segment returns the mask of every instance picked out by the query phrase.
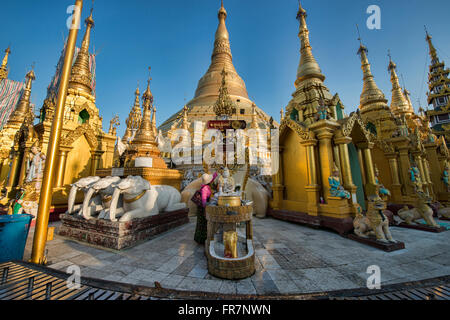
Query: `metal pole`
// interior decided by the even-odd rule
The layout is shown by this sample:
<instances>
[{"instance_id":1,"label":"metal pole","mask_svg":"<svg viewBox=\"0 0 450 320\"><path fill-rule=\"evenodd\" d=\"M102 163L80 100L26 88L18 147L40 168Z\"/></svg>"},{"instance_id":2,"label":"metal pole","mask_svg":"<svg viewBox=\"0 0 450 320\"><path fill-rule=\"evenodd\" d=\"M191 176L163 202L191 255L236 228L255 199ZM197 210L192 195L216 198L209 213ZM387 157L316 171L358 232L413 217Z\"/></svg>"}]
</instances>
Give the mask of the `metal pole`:
<instances>
[{"instance_id":1,"label":"metal pole","mask_svg":"<svg viewBox=\"0 0 450 320\"><path fill-rule=\"evenodd\" d=\"M76 0L74 13L72 23L72 27L69 33L61 79L57 99L56 109L53 121L48 145L48 149L39 202L39 206L33 243L31 262L38 264L45 264L45 249L48 229L49 213L52 200L52 190L54 182L54 174L57 168L57 159L63 123L63 115L68 89L69 80L71 73L72 64L78 32L78 26L80 26L80 20L83 4L83 0Z\"/></svg>"}]
</instances>

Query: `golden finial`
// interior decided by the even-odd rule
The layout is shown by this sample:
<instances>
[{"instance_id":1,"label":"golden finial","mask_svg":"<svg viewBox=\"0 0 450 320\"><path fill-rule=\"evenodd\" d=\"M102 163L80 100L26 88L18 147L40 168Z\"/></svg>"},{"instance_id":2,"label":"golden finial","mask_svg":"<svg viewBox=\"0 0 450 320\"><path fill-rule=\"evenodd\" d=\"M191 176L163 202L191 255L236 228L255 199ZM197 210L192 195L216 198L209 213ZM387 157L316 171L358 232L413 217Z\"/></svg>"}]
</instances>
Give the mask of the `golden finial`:
<instances>
[{"instance_id":1,"label":"golden finial","mask_svg":"<svg viewBox=\"0 0 450 320\"><path fill-rule=\"evenodd\" d=\"M151 106L153 103L153 96L150 89L150 85L152 80L151 75L151 67L148 68L149 72L149 77L147 81L147 88L143 95L144 104L147 106Z\"/></svg>"},{"instance_id":2,"label":"golden finial","mask_svg":"<svg viewBox=\"0 0 450 320\"><path fill-rule=\"evenodd\" d=\"M90 58L89 53L90 39L91 31L94 26L93 13L93 8L91 8L90 16L85 20L86 25L86 29L85 33L80 50L73 65L71 78L69 84L69 88L79 90L92 95L92 90L91 86L92 80L92 76L90 68Z\"/></svg>"},{"instance_id":3,"label":"golden finial","mask_svg":"<svg viewBox=\"0 0 450 320\"><path fill-rule=\"evenodd\" d=\"M4 68L6 68L8 63L8 58L11 52L10 47L9 45L8 47L5 51L5 55L3 59L1 67Z\"/></svg>"},{"instance_id":4,"label":"golden finial","mask_svg":"<svg viewBox=\"0 0 450 320\"><path fill-rule=\"evenodd\" d=\"M320 68L312 53L312 48L310 44L309 33L306 21L307 14L301 5L299 0L299 9L297 17L300 23L300 28L299 37L301 41L301 58L297 73L297 79L295 83L296 87L298 87L302 81L311 78L315 78L324 81L325 77L322 73Z\"/></svg>"}]
</instances>

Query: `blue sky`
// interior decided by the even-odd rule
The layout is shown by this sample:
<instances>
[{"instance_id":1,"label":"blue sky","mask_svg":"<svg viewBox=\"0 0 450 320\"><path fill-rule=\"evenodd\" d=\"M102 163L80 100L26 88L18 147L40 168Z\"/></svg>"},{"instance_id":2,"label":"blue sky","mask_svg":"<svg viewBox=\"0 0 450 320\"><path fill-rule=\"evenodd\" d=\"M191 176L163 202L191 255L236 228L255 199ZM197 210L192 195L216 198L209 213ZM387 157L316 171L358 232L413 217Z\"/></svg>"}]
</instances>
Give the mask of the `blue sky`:
<instances>
[{"instance_id":1,"label":"blue sky","mask_svg":"<svg viewBox=\"0 0 450 320\"><path fill-rule=\"evenodd\" d=\"M134 93L138 80L142 89L146 83L148 66L152 66L152 90L158 111L158 125L179 109L193 97L198 82L209 66L217 22L217 14L220 0L177 0L167 1L145 0L96 0L94 15L96 24L91 42L97 53L97 105L104 120L104 130L108 128L110 119L117 113L121 119L120 135L124 130L125 120L134 101ZM426 74L429 62L427 45L425 41L424 24L428 27L441 58L450 63L449 23L447 16L450 11L450 0L339 0L303 0L303 6L308 12L308 22L313 52L327 78L325 83L333 94L338 92L349 113L357 108L362 87L362 74L357 54L358 44L355 23L359 24L364 43L369 49L369 57L377 83L390 100L391 85L387 69L389 48L398 67L399 74L403 74L407 88L411 91L413 102L417 110L417 99L425 106L427 89ZM264 110L278 120L280 108L285 107L291 98L299 59L298 23L295 18L298 6L298 0L224 0L228 14L227 24L231 37L231 44L235 67L246 83L250 97ZM63 36L67 36L66 21L68 17L65 9L75 1L67 0L2 0L2 27L0 31L0 47L2 51L10 44L13 52L9 61L11 79L22 80L34 61L37 79L34 84L32 98L37 108L41 107L63 45ZM370 30L366 27L367 7L373 3L381 7L381 30ZM92 1L84 1L83 21L88 14ZM84 26L77 40L81 44Z\"/></svg>"}]
</instances>

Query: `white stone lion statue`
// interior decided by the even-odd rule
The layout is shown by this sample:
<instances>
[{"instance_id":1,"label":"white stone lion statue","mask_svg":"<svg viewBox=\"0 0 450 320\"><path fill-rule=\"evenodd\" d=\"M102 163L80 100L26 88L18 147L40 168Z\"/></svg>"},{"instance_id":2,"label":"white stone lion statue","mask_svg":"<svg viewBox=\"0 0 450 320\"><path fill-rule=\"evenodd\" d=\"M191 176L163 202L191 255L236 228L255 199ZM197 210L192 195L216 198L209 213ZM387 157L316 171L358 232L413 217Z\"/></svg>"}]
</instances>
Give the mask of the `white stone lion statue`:
<instances>
[{"instance_id":1,"label":"white stone lion statue","mask_svg":"<svg viewBox=\"0 0 450 320\"><path fill-rule=\"evenodd\" d=\"M246 185L245 192L248 200L253 202L254 213L258 218L262 218L266 217L270 196L269 192L257 181L251 178L249 178ZM196 191L200 189L202 184L202 179L200 178L194 181L185 188L181 194L181 201L185 203L189 207L189 216L195 216L197 209L197 207L191 200Z\"/></svg>"},{"instance_id":2,"label":"white stone lion statue","mask_svg":"<svg viewBox=\"0 0 450 320\"><path fill-rule=\"evenodd\" d=\"M91 187L93 185L101 179L100 177L94 176L96 177L91 177L83 178L71 185L71 190L69 194L68 203L68 209L67 214L72 214L77 213L82 214L82 207L81 205L75 206L75 204L77 193L80 190L84 192L85 198L87 193Z\"/></svg>"},{"instance_id":3,"label":"white stone lion statue","mask_svg":"<svg viewBox=\"0 0 450 320\"><path fill-rule=\"evenodd\" d=\"M144 218L156 215L162 212L170 212L186 208L185 204L181 202L181 196L178 190L170 186L153 186L146 180L139 176L130 176L121 181L117 186L112 197L109 217L111 221L117 221L117 206L120 195L123 195L123 208L125 213L120 217L120 222L127 222L139 218Z\"/></svg>"}]
</instances>

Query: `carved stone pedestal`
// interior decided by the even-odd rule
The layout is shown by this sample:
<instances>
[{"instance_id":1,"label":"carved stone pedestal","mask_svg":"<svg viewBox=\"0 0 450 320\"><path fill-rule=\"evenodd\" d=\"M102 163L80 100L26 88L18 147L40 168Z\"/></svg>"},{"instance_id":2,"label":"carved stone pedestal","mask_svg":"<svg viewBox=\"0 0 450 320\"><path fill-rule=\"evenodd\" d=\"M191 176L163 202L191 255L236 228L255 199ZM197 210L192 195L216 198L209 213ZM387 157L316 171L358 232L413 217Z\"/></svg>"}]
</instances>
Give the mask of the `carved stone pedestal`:
<instances>
[{"instance_id":1,"label":"carved stone pedestal","mask_svg":"<svg viewBox=\"0 0 450 320\"><path fill-rule=\"evenodd\" d=\"M166 213L162 213L158 215L142 219L138 219L128 222L115 222L99 219L86 220L79 217L65 214L59 215L62 222L58 235L93 245L110 249L121 250L132 247L149 240L166 231L185 224L189 223L188 212L187 208L182 210Z\"/></svg>"}]
</instances>

